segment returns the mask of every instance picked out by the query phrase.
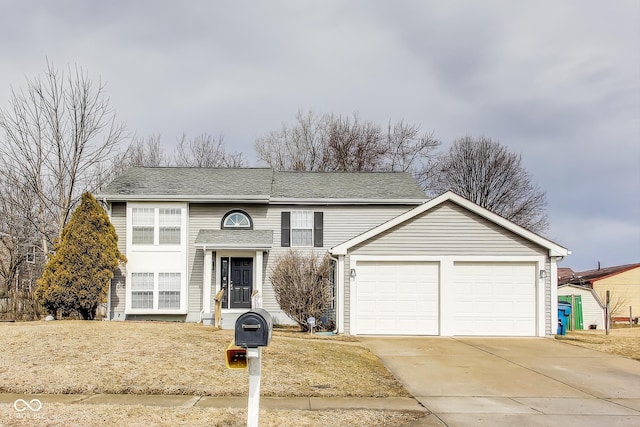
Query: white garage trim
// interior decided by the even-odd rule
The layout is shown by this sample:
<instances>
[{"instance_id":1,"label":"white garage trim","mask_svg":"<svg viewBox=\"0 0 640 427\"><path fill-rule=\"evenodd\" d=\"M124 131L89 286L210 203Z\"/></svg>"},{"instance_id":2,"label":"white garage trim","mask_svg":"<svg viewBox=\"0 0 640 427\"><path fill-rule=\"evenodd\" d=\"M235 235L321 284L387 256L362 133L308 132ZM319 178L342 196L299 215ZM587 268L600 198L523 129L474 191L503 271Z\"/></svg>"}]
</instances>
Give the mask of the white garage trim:
<instances>
[{"instance_id":1,"label":"white garage trim","mask_svg":"<svg viewBox=\"0 0 640 427\"><path fill-rule=\"evenodd\" d=\"M539 277L539 270L545 270L545 256L514 256L510 257L496 256L409 256L352 255L349 260L349 269L354 269L355 278L347 278L351 275L347 272L339 278L350 281L349 294L349 334L358 335L357 313L358 305L357 297L358 293L358 263L362 261L378 261L382 262L391 261L409 261L434 262L439 264L440 283L439 302L439 320L440 336L455 336L455 295L453 288L455 277L455 262L485 262L508 263L530 263L534 265L535 279L535 322L536 326L535 335L545 337L545 304L546 300L545 293L546 281L550 277Z\"/></svg>"}]
</instances>

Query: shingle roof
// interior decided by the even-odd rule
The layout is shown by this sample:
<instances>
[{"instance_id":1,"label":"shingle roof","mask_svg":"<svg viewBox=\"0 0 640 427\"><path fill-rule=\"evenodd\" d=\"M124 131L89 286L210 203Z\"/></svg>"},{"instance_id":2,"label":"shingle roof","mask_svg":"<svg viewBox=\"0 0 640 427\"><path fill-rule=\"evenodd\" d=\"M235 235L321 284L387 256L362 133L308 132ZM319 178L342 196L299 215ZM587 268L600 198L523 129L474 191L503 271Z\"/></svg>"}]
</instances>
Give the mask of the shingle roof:
<instances>
[{"instance_id":1,"label":"shingle roof","mask_svg":"<svg viewBox=\"0 0 640 427\"><path fill-rule=\"evenodd\" d=\"M100 192L105 196L215 196L248 196L268 198L271 190L272 170L267 168L224 169L204 168L140 167L131 167L115 179Z\"/></svg>"},{"instance_id":2,"label":"shingle roof","mask_svg":"<svg viewBox=\"0 0 640 427\"><path fill-rule=\"evenodd\" d=\"M275 171L271 195L275 199L331 199L335 198L346 199L426 199L425 194L410 175L405 173L362 172L358 173L322 172L289 172Z\"/></svg>"},{"instance_id":3,"label":"shingle roof","mask_svg":"<svg viewBox=\"0 0 640 427\"><path fill-rule=\"evenodd\" d=\"M427 200L426 196L412 177L407 173L364 172L360 173L282 172L266 168L216 169L210 168L134 167L127 170L104 188L97 197L113 200L183 200L222 201L240 200L266 203L270 201L284 202L300 200L311 201L381 201L418 204Z\"/></svg>"},{"instance_id":4,"label":"shingle roof","mask_svg":"<svg viewBox=\"0 0 640 427\"><path fill-rule=\"evenodd\" d=\"M580 284L591 283L595 281L604 279L604 278L618 274L636 268L640 267L640 262L635 264L630 264L603 268L579 272L575 272L572 276L563 278L559 277L559 283L562 284L569 284L567 283Z\"/></svg>"},{"instance_id":5,"label":"shingle roof","mask_svg":"<svg viewBox=\"0 0 640 427\"><path fill-rule=\"evenodd\" d=\"M206 247L212 249L218 248L265 249L270 249L273 245L273 230L228 230L200 230L196 238L195 243L195 247Z\"/></svg>"}]
</instances>

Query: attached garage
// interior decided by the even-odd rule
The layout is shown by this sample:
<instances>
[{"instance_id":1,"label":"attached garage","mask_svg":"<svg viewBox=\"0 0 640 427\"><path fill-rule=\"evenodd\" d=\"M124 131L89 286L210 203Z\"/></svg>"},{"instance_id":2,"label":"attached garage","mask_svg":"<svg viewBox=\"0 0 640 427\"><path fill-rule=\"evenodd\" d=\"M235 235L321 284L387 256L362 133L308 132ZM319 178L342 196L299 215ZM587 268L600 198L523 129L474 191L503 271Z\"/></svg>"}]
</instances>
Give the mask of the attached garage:
<instances>
[{"instance_id":1,"label":"attached garage","mask_svg":"<svg viewBox=\"0 0 640 427\"><path fill-rule=\"evenodd\" d=\"M338 274L336 302L338 332L356 335L527 336L542 336L555 334L557 323L557 288L550 284L557 282L557 260L569 254L568 250L504 219L452 193L446 193L330 250L331 254L338 260Z\"/></svg>"},{"instance_id":2,"label":"attached garage","mask_svg":"<svg viewBox=\"0 0 640 427\"><path fill-rule=\"evenodd\" d=\"M357 334L420 335L438 335L439 306L438 302L439 272L437 263L411 262L365 262L358 263L357 312Z\"/></svg>"}]
</instances>

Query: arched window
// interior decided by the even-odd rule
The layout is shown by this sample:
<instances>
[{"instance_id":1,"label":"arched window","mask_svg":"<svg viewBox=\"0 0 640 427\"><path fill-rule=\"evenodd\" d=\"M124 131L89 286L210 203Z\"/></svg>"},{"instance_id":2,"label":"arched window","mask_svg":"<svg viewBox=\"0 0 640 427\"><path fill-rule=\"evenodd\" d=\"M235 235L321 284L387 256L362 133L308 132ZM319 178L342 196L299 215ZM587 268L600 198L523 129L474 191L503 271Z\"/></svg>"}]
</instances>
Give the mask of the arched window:
<instances>
[{"instance_id":1,"label":"arched window","mask_svg":"<svg viewBox=\"0 0 640 427\"><path fill-rule=\"evenodd\" d=\"M237 211L231 211L226 214L223 219L222 224L222 229L252 229L252 221L249 215L245 212L235 210Z\"/></svg>"}]
</instances>

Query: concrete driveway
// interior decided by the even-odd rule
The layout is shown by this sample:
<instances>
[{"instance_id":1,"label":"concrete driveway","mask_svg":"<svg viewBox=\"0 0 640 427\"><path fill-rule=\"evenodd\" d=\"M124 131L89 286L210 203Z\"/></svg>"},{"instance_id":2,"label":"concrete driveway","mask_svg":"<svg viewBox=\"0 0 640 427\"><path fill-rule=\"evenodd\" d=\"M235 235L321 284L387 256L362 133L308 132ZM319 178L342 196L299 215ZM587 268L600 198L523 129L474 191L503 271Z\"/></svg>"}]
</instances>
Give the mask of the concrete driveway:
<instances>
[{"instance_id":1,"label":"concrete driveway","mask_svg":"<svg viewBox=\"0 0 640 427\"><path fill-rule=\"evenodd\" d=\"M640 426L640 362L565 344L549 338L457 338L435 337L368 337L361 340L432 414L416 425L476 426L480 425L501 426Z\"/></svg>"}]
</instances>

